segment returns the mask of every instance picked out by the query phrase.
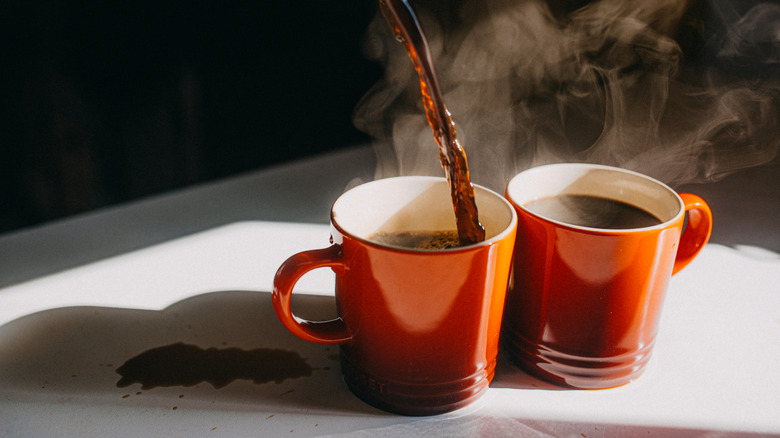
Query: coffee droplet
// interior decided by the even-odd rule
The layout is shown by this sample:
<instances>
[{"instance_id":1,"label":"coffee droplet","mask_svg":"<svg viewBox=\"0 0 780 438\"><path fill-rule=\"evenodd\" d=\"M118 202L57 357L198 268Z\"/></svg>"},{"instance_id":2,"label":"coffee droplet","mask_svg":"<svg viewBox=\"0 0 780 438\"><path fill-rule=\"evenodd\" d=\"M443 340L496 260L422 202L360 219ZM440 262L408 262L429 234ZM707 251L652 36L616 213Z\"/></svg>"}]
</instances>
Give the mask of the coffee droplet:
<instances>
[{"instance_id":1,"label":"coffee droplet","mask_svg":"<svg viewBox=\"0 0 780 438\"><path fill-rule=\"evenodd\" d=\"M219 349L214 348L202 349L194 345L175 343L146 351L130 359L116 370L121 376L116 387L126 387L135 383L141 384L142 389L150 389L155 387L192 386L206 381L216 388L220 388L238 379L249 380L257 384L272 382L279 383L287 379L311 376L313 369L297 352L279 349L265 349L242 350L237 348Z\"/></svg>"}]
</instances>

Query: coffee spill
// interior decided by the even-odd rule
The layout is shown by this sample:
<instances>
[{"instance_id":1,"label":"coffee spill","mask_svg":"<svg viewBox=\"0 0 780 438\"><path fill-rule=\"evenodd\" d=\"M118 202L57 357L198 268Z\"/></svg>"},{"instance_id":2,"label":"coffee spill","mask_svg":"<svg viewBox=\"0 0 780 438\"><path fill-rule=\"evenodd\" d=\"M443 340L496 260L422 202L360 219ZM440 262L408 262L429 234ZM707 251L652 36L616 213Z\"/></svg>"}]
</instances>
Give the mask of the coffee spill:
<instances>
[{"instance_id":1,"label":"coffee spill","mask_svg":"<svg viewBox=\"0 0 780 438\"><path fill-rule=\"evenodd\" d=\"M292 379L312 375L313 370L297 352L278 349L255 349L246 351L237 348L219 349L214 348L202 349L196 346L182 343L175 343L146 351L130 359L115 371L123 377L117 382L117 387L126 387L134 383L140 383L142 388L181 386L189 387L206 381L216 388L221 388L238 379L249 380L257 384L272 382L279 383L287 379Z\"/></svg>"},{"instance_id":2,"label":"coffee spill","mask_svg":"<svg viewBox=\"0 0 780 438\"><path fill-rule=\"evenodd\" d=\"M452 199L455 212L458 234L461 245L467 245L483 241L485 237L485 229L479 221L477 208L474 198L474 191L469 175L466 155L457 137L456 128L450 113L446 107L440 89L427 39L413 10L406 0L380 0L381 10L398 40L403 43L419 76L422 97L427 119L439 148L440 159L450 185Z\"/></svg>"}]
</instances>

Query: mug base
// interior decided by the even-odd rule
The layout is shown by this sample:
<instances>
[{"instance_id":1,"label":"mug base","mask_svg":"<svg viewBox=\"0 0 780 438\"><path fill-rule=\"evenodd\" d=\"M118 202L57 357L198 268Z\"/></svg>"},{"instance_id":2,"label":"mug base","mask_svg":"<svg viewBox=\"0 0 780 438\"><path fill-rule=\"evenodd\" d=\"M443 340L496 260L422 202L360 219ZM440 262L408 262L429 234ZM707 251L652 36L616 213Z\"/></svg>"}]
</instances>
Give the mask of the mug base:
<instances>
[{"instance_id":1,"label":"mug base","mask_svg":"<svg viewBox=\"0 0 780 438\"><path fill-rule=\"evenodd\" d=\"M442 414L468 406L481 397L487 390L494 375L495 367L495 360L488 368L490 372L481 372L454 382L431 383L405 382L376 378L358 369L342 356L341 366L343 379L352 393L368 404L375 407L388 412L408 416L430 416Z\"/></svg>"},{"instance_id":2,"label":"mug base","mask_svg":"<svg viewBox=\"0 0 780 438\"><path fill-rule=\"evenodd\" d=\"M565 388L576 389L589 389L593 390L614 388L625 385L637 379L645 370L652 354L653 342L634 352L608 357L592 357L570 354L555 350L545 346L538 346L528 342L518 336L512 336L504 342L507 351L507 355L513 363L533 376Z\"/></svg>"},{"instance_id":3,"label":"mug base","mask_svg":"<svg viewBox=\"0 0 780 438\"><path fill-rule=\"evenodd\" d=\"M453 402L449 402L436 397L425 397L421 398L399 397L380 399L370 395L360 387L351 384L347 382L348 387L352 393L364 402L374 407L390 413L406 416L432 416L444 414L450 412L469 406L485 394L488 388L487 384L466 398Z\"/></svg>"}]
</instances>

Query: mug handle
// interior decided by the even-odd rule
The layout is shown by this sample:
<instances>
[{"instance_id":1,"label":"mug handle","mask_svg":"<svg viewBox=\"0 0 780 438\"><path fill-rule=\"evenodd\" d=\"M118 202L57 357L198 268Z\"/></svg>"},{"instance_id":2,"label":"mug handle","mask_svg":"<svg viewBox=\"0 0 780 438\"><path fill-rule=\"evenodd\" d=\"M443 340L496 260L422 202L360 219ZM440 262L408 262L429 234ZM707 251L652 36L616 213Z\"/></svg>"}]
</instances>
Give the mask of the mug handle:
<instances>
[{"instance_id":1,"label":"mug handle","mask_svg":"<svg viewBox=\"0 0 780 438\"><path fill-rule=\"evenodd\" d=\"M326 267L334 268L334 271L345 267L342 251L340 245L333 245L327 248L304 251L289 257L279 268L274 279L274 288L272 294L272 303L277 316L282 323L291 333L304 340L315 343L328 345L341 344L348 342L351 338L344 322L340 317L326 321L310 321L299 317L293 314L291 306L292 292L297 281L307 272L317 268Z\"/></svg>"},{"instance_id":2,"label":"mug handle","mask_svg":"<svg viewBox=\"0 0 780 438\"><path fill-rule=\"evenodd\" d=\"M688 216L688 220L680 240L672 274L674 275L690 263L698 254L708 241L710 237L712 229L712 215L711 210L707 203L700 197L696 195L688 193L680 193L679 195L683 202L685 210Z\"/></svg>"}]
</instances>

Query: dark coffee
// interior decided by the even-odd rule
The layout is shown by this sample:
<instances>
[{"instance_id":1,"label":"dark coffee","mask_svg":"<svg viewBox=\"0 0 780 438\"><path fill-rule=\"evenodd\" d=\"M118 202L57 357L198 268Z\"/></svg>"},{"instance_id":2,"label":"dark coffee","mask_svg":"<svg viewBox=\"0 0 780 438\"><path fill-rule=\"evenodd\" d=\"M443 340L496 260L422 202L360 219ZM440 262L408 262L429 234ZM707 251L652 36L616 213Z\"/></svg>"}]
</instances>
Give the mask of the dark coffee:
<instances>
[{"instance_id":1,"label":"dark coffee","mask_svg":"<svg viewBox=\"0 0 780 438\"><path fill-rule=\"evenodd\" d=\"M425 231L403 232L394 232L390 233L382 232L375 233L369 236L369 240L383 245L401 247L414 249L437 250L451 248L460 246L460 242L458 232L454 231Z\"/></svg>"},{"instance_id":2,"label":"dark coffee","mask_svg":"<svg viewBox=\"0 0 780 438\"><path fill-rule=\"evenodd\" d=\"M642 209L623 202L605 198L581 195L562 195L543 199L524 204L526 208L536 214L550 219L569 224L593 228L612 229L627 229L648 227L660 224L662 221L652 214Z\"/></svg>"},{"instance_id":3,"label":"dark coffee","mask_svg":"<svg viewBox=\"0 0 780 438\"><path fill-rule=\"evenodd\" d=\"M313 369L297 352L279 349L261 348L246 351L236 348L219 349L215 348L203 349L197 346L183 343L175 343L146 351L130 359L115 371L122 376L116 387L126 387L135 383L140 383L143 390L158 387L184 386L190 387L206 381L216 388L221 388L238 379L250 380L257 384L272 382L280 383L287 379L293 379L312 375Z\"/></svg>"}]
</instances>

